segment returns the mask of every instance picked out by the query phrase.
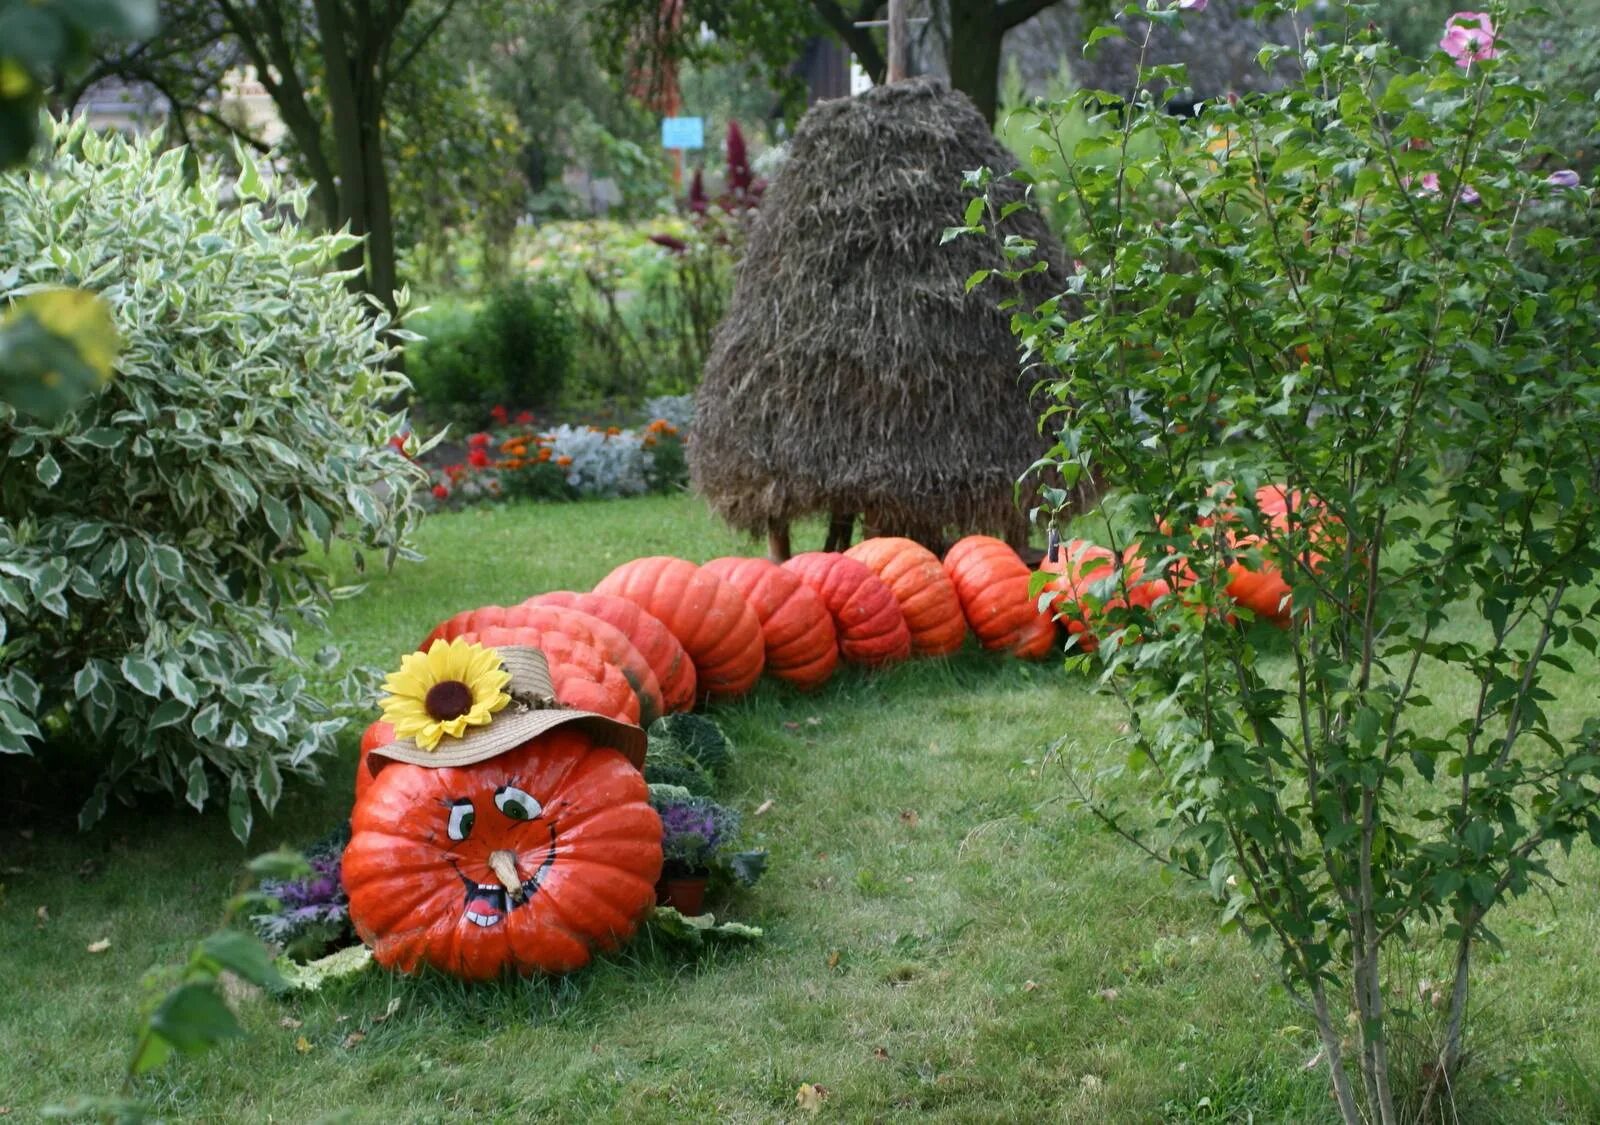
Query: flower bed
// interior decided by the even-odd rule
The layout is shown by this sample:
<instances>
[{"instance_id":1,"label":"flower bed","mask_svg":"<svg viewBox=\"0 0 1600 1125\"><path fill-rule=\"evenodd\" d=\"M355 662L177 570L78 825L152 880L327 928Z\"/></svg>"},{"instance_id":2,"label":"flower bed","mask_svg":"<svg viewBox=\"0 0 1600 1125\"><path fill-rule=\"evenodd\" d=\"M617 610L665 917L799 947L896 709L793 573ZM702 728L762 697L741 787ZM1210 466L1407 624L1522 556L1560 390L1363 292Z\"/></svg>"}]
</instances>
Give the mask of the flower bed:
<instances>
[{"instance_id":1,"label":"flower bed","mask_svg":"<svg viewBox=\"0 0 1600 1125\"><path fill-rule=\"evenodd\" d=\"M464 456L432 467L424 501L434 508L458 508L481 502L515 499L550 501L624 497L681 488L687 478L683 423L690 411L681 401L670 399L651 400L657 416L639 428L567 424L544 428L530 411L513 414L499 405L491 411L491 426L468 437ZM408 435L391 443L403 456L411 456L412 438Z\"/></svg>"}]
</instances>

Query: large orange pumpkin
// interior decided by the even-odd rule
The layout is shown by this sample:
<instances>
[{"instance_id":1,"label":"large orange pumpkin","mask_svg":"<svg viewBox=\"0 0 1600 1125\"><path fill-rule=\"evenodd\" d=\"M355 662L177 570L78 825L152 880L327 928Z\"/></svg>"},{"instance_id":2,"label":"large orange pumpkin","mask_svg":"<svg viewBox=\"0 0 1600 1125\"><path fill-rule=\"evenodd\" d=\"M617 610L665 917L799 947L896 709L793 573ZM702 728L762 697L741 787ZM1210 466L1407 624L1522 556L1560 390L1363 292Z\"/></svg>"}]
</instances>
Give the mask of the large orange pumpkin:
<instances>
[{"instance_id":1,"label":"large orange pumpkin","mask_svg":"<svg viewBox=\"0 0 1600 1125\"><path fill-rule=\"evenodd\" d=\"M755 612L761 624L765 648L765 671L803 690L814 690L827 682L835 670L840 653L834 620L816 593L797 576L764 558L725 557L708 562L703 568L736 588Z\"/></svg>"},{"instance_id":2,"label":"large orange pumpkin","mask_svg":"<svg viewBox=\"0 0 1600 1125\"><path fill-rule=\"evenodd\" d=\"M474 766L432 768L391 761L357 800L341 869L353 925L382 965L411 973L425 964L473 981L508 972L568 972L586 965L595 950L612 950L630 937L655 900L654 886L662 865L662 829L643 778L619 751L596 746L584 732L565 726Z\"/></svg>"},{"instance_id":3,"label":"large orange pumpkin","mask_svg":"<svg viewBox=\"0 0 1600 1125\"><path fill-rule=\"evenodd\" d=\"M1048 615L1041 613L1029 592L1031 571L1012 548L997 538L975 535L961 539L949 549L942 563L956 590L966 619L986 650L1008 652L1025 659L1042 659L1052 651L1055 641L1055 627Z\"/></svg>"},{"instance_id":4,"label":"large orange pumpkin","mask_svg":"<svg viewBox=\"0 0 1600 1125\"><path fill-rule=\"evenodd\" d=\"M677 713L692 710L696 699L696 680L694 666L680 642L660 620L629 599L604 594L556 591L541 594L527 600L524 605L548 605L572 608L605 621L622 631L651 666L657 677L666 710Z\"/></svg>"},{"instance_id":5,"label":"large orange pumpkin","mask_svg":"<svg viewBox=\"0 0 1600 1125\"><path fill-rule=\"evenodd\" d=\"M1110 550L1086 540L1073 539L1060 543L1057 561L1051 562L1047 557L1040 565L1040 570L1059 576L1047 583L1044 589L1058 594L1051 602L1051 611L1078 640L1077 646L1081 651L1092 652L1099 646L1086 608L1073 615L1068 606L1087 596L1095 584L1113 576L1115 569L1115 555ZM1170 591L1170 586L1164 579L1143 579L1144 563L1138 556L1138 544L1132 544L1124 552L1128 597L1117 594L1107 597L1103 609L1131 604L1148 608L1156 599Z\"/></svg>"},{"instance_id":6,"label":"large orange pumpkin","mask_svg":"<svg viewBox=\"0 0 1600 1125\"><path fill-rule=\"evenodd\" d=\"M638 698L620 669L606 660L598 650L563 633L529 628L490 626L479 631L460 634L464 639L492 647L526 645L544 651L556 699L569 707L636 724L640 721ZM381 756L370 757L371 748L393 741L394 733L390 724L379 722L368 727L361 741L356 778L356 793L358 801L379 771L396 764Z\"/></svg>"},{"instance_id":7,"label":"large orange pumpkin","mask_svg":"<svg viewBox=\"0 0 1600 1125\"><path fill-rule=\"evenodd\" d=\"M906 659L911 653L911 634L893 593L866 565L841 553L807 552L790 558L783 566L813 589L833 618L842 654L847 661L873 666Z\"/></svg>"},{"instance_id":8,"label":"large orange pumpkin","mask_svg":"<svg viewBox=\"0 0 1600 1125\"><path fill-rule=\"evenodd\" d=\"M670 557L649 557L622 564L597 585L594 592L626 598L660 620L680 642L695 666L697 689L702 696L724 700L741 696L756 685L764 665L764 640L758 617L735 588L693 563Z\"/></svg>"},{"instance_id":9,"label":"large orange pumpkin","mask_svg":"<svg viewBox=\"0 0 1600 1125\"><path fill-rule=\"evenodd\" d=\"M937 556L911 539L896 537L874 537L851 547L845 554L867 566L888 586L895 597L910 631L913 654L923 656L944 656L959 650L966 638L967 624L954 587Z\"/></svg>"},{"instance_id":10,"label":"large orange pumpkin","mask_svg":"<svg viewBox=\"0 0 1600 1125\"><path fill-rule=\"evenodd\" d=\"M459 613L435 627L418 649L425 652L435 639L450 640L496 627L562 633L597 650L623 673L639 699L639 724L647 726L666 711L659 681L652 667L624 633L612 624L575 608L523 605L508 607L488 606ZM529 640L521 642L539 647L538 642Z\"/></svg>"}]
</instances>

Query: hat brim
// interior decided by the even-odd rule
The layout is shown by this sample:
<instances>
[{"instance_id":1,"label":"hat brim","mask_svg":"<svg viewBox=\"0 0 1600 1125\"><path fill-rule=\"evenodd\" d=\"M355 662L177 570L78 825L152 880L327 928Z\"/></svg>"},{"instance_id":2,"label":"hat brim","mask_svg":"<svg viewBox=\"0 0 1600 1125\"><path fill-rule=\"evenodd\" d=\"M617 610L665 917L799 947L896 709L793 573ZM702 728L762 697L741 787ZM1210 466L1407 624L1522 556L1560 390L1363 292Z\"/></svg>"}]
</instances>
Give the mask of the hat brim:
<instances>
[{"instance_id":1,"label":"hat brim","mask_svg":"<svg viewBox=\"0 0 1600 1125\"><path fill-rule=\"evenodd\" d=\"M550 731L563 726L575 726L587 733L597 744L620 751L636 769L643 769L647 744L646 732L638 726L589 712L550 709L497 717L490 725L469 730L463 737L443 741L433 750L424 750L411 739L398 740L372 749L370 755L426 767L458 767L476 764L512 750Z\"/></svg>"}]
</instances>

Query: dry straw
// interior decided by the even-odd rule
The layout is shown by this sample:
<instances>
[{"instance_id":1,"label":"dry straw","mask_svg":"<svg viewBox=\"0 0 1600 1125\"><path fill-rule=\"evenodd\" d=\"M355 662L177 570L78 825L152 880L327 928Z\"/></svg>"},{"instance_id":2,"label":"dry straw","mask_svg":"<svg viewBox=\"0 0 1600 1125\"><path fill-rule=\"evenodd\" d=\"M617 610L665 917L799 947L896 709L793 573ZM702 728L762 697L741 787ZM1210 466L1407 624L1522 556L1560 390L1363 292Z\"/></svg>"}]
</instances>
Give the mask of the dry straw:
<instances>
[{"instance_id":1,"label":"dry straw","mask_svg":"<svg viewBox=\"0 0 1600 1125\"><path fill-rule=\"evenodd\" d=\"M913 79L817 106L800 122L785 169L767 194L750 238L728 314L718 331L700 390L690 462L695 484L723 519L756 535L814 513L862 513L871 533L906 535L934 545L954 534L987 531L1018 539L1026 529L1013 487L1044 447L1007 314L994 307L1004 294L992 284L965 292L972 272L1001 264L1000 237L1010 233L1037 241L1052 270L1030 277L1021 295L1031 305L1062 291L1061 249L1033 208L1016 211L995 234L940 243L945 228L958 225L971 194L962 184L963 172L986 166L1001 174L1016 167L967 97L931 79ZM1007 179L993 193L999 203L1022 197L1023 186Z\"/></svg>"}]
</instances>

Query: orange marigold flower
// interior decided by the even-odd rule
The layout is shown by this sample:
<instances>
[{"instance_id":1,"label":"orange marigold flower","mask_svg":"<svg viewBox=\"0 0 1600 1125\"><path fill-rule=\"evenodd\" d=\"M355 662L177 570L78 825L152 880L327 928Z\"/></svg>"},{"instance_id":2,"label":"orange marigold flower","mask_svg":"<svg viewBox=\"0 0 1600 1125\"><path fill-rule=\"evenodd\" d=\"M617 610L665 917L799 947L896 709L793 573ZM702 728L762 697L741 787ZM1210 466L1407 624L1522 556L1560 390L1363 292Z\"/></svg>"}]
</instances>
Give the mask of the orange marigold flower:
<instances>
[{"instance_id":1,"label":"orange marigold flower","mask_svg":"<svg viewBox=\"0 0 1600 1125\"><path fill-rule=\"evenodd\" d=\"M538 463L544 463L549 461L551 457L551 450L548 446L539 448L537 459Z\"/></svg>"},{"instance_id":2,"label":"orange marigold flower","mask_svg":"<svg viewBox=\"0 0 1600 1125\"><path fill-rule=\"evenodd\" d=\"M556 464L563 468L569 467L572 463L572 457L564 455L556 458Z\"/></svg>"},{"instance_id":3,"label":"orange marigold flower","mask_svg":"<svg viewBox=\"0 0 1600 1125\"><path fill-rule=\"evenodd\" d=\"M500 462L498 467L505 470L514 471L524 467L525 461L521 458L512 458Z\"/></svg>"},{"instance_id":4,"label":"orange marigold flower","mask_svg":"<svg viewBox=\"0 0 1600 1125\"><path fill-rule=\"evenodd\" d=\"M620 427L613 426L607 428L605 432L607 436L616 436L620 435L621 431Z\"/></svg>"}]
</instances>

